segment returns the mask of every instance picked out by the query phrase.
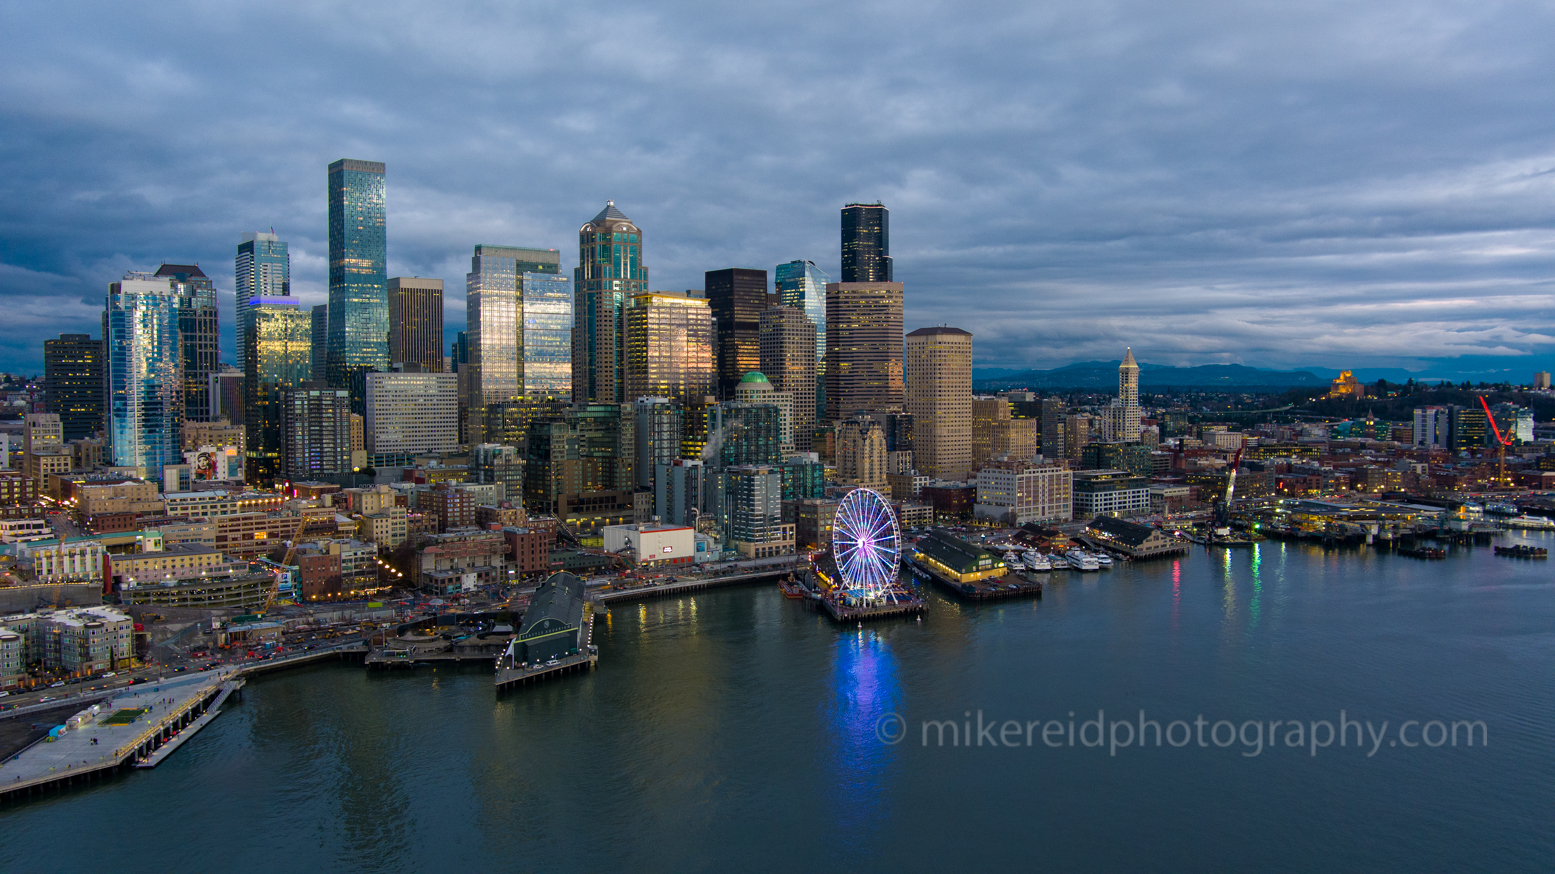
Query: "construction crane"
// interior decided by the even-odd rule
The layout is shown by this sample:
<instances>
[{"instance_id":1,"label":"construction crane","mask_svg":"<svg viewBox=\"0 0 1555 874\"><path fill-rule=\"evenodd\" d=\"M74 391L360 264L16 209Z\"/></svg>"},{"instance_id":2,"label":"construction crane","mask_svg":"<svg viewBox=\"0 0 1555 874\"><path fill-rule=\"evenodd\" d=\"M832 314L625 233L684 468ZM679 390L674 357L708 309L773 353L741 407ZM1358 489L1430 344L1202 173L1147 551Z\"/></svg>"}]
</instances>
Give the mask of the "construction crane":
<instances>
[{"instance_id":1,"label":"construction crane","mask_svg":"<svg viewBox=\"0 0 1555 874\"><path fill-rule=\"evenodd\" d=\"M287 551L280 563L281 567L275 570L274 580L267 593L264 603L258 612L261 616L267 613L278 596L282 577L287 572L285 568L289 566L295 555L298 543L308 521L306 514L299 512L299 521L288 544Z\"/></svg>"},{"instance_id":2,"label":"construction crane","mask_svg":"<svg viewBox=\"0 0 1555 874\"><path fill-rule=\"evenodd\" d=\"M1496 481L1498 486L1505 486L1509 485L1505 475L1504 459L1506 446L1510 445L1513 439L1512 434L1502 435L1484 396L1478 396L1487 417L1487 421L1491 427L1497 443L1497 457L1498 467Z\"/></svg>"},{"instance_id":3,"label":"construction crane","mask_svg":"<svg viewBox=\"0 0 1555 874\"><path fill-rule=\"evenodd\" d=\"M1236 478L1243 450L1238 448L1229 472L1226 491L1223 500L1214 510L1214 525L1211 533L1213 537L1230 537L1230 511L1234 496Z\"/></svg>"}]
</instances>

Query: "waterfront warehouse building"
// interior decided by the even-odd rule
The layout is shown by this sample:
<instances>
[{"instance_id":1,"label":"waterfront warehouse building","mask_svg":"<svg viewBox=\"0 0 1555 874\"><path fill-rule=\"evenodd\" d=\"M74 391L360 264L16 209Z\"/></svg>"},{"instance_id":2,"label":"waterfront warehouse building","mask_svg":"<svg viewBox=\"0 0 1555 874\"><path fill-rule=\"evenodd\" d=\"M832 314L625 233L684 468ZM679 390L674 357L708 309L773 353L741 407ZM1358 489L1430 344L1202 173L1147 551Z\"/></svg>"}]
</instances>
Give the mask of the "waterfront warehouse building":
<instances>
[{"instance_id":1,"label":"waterfront warehouse building","mask_svg":"<svg viewBox=\"0 0 1555 874\"><path fill-rule=\"evenodd\" d=\"M1127 516L1147 514L1150 510L1149 483L1147 479L1122 470L1079 470L1073 473L1073 516L1084 519L1102 516Z\"/></svg>"},{"instance_id":2,"label":"waterfront warehouse building","mask_svg":"<svg viewBox=\"0 0 1555 874\"><path fill-rule=\"evenodd\" d=\"M942 529L935 529L917 544L916 561L943 579L956 583L967 583L1002 576L1006 571L1006 567L1001 559L991 552L953 535Z\"/></svg>"},{"instance_id":3,"label":"waterfront warehouse building","mask_svg":"<svg viewBox=\"0 0 1555 874\"><path fill-rule=\"evenodd\" d=\"M572 573L560 572L554 574L537 588L525 613L517 636L511 644L510 656L517 662L534 663L577 653L583 612L587 608L583 581Z\"/></svg>"},{"instance_id":4,"label":"waterfront warehouse building","mask_svg":"<svg viewBox=\"0 0 1555 874\"><path fill-rule=\"evenodd\" d=\"M694 530L682 525L642 524L606 526L601 529L605 551L617 554L629 549L634 563L646 566L692 565L695 555Z\"/></svg>"}]
</instances>

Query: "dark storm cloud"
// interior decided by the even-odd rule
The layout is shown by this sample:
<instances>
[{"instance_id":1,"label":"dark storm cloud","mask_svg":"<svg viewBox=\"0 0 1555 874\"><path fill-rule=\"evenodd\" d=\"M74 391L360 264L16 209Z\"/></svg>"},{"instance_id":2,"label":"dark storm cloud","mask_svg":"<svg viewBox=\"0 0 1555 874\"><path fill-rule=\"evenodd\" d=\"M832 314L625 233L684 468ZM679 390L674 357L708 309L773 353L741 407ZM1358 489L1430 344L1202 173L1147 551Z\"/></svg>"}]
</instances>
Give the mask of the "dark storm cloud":
<instances>
[{"instance_id":1,"label":"dark storm cloud","mask_svg":"<svg viewBox=\"0 0 1555 874\"><path fill-rule=\"evenodd\" d=\"M474 243L554 246L575 264L575 230L610 197L644 228L653 288L701 287L703 270L808 258L838 273L837 208L850 200L883 200L892 210L892 244L912 326L944 322L974 331L979 362L1039 366L1118 357L1124 343L1153 363L1441 367L1457 359L1527 370L1547 367L1554 338L1550 277L1555 275L1555 92L1551 8L1517 3L942 3L885 4L247 4L8 4L0 13L0 300L9 311L0 367L38 370L41 335L97 329L102 291L127 269L153 269L160 259L198 261L231 299L233 254L241 232L273 228L292 245L295 289L310 303L325 293L324 165L342 156L388 163L390 273L443 277L451 322L462 321L462 278Z\"/></svg>"}]
</instances>

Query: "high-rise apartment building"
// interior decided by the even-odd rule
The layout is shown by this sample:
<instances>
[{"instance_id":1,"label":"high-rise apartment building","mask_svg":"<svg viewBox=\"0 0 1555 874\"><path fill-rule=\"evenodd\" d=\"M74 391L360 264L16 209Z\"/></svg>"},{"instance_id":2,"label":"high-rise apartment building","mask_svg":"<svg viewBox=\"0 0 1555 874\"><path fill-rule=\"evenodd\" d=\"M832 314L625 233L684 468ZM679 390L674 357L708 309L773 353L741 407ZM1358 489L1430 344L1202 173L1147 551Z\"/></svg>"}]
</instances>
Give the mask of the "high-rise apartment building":
<instances>
[{"instance_id":1,"label":"high-rise apartment building","mask_svg":"<svg viewBox=\"0 0 1555 874\"><path fill-rule=\"evenodd\" d=\"M179 320L182 342L185 418L194 421L204 421L209 415L209 377L219 369L219 327L217 294L213 282L196 266L163 263L154 275L168 278L179 299Z\"/></svg>"},{"instance_id":2,"label":"high-rise apartment building","mask_svg":"<svg viewBox=\"0 0 1555 874\"><path fill-rule=\"evenodd\" d=\"M653 489L655 472L659 465L672 463L678 456L683 433L682 411L667 397L640 397L633 402L636 447L635 456L636 484L638 489Z\"/></svg>"},{"instance_id":3,"label":"high-rise apartment building","mask_svg":"<svg viewBox=\"0 0 1555 874\"><path fill-rule=\"evenodd\" d=\"M164 465L181 463L181 431L185 413L183 333L181 329L181 295L171 277L129 272L122 281L111 283L105 305L104 332L107 353L105 375L105 416L113 466L145 467L149 477L159 479Z\"/></svg>"},{"instance_id":4,"label":"high-rise apartment building","mask_svg":"<svg viewBox=\"0 0 1555 874\"><path fill-rule=\"evenodd\" d=\"M812 340L815 334L814 323L802 309L786 305L766 309L761 315L759 337L761 371L776 389L791 398L791 428L793 448L803 452L810 452L816 424L816 393L812 390L816 384L816 345Z\"/></svg>"},{"instance_id":5,"label":"high-rise apartment building","mask_svg":"<svg viewBox=\"0 0 1555 874\"><path fill-rule=\"evenodd\" d=\"M648 291L648 271L642 260L642 231L611 202L607 201L605 208L579 230L579 266L575 269L572 350L574 399L581 403L622 403L625 399L624 313L628 299Z\"/></svg>"},{"instance_id":6,"label":"high-rise apartment building","mask_svg":"<svg viewBox=\"0 0 1555 874\"><path fill-rule=\"evenodd\" d=\"M443 280L414 277L396 277L388 280L389 323L389 358L391 364L413 365L426 374L443 372Z\"/></svg>"},{"instance_id":7,"label":"high-rise apartment building","mask_svg":"<svg viewBox=\"0 0 1555 874\"><path fill-rule=\"evenodd\" d=\"M487 404L513 402L525 396L526 357L525 322L529 314L525 299L525 282L550 294L541 298L555 308L554 290L543 284L561 282L558 250L477 244L471 259L471 270L466 277L467 328L465 332L468 364L465 370L467 402L473 409ZM534 317L541 320L554 332L557 315L538 305Z\"/></svg>"},{"instance_id":8,"label":"high-rise apartment building","mask_svg":"<svg viewBox=\"0 0 1555 874\"><path fill-rule=\"evenodd\" d=\"M452 451L457 447L457 377L454 373L370 373L366 377L366 398L364 419L365 449L371 455Z\"/></svg>"},{"instance_id":9,"label":"high-rise apartment building","mask_svg":"<svg viewBox=\"0 0 1555 874\"><path fill-rule=\"evenodd\" d=\"M246 421L245 405L246 385L245 369L223 363L220 370L210 376L210 421L224 420L229 423L236 423L241 428ZM312 334L310 330L310 349Z\"/></svg>"},{"instance_id":10,"label":"high-rise apartment building","mask_svg":"<svg viewBox=\"0 0 1555 874\"><path fill-rule=\"evenodd\" d=\"M245 343L248 326L247 317L249 302L252 298L290 298L289 255L287 244L272 232L268 233L256 232L244 234L238 246L235 261L235 293L236 361L240 369L246 360Z\"/></svg>"},{"instance_id":11,"label":"high-rise apartment building","mask_svg":"<svg viewBox=\"0 0 1555 874\"><path fill-rule=\"evenodd\" d=\"M965 480L970 472L972 433L972 334L959 328L941 326L918 329L906 335L904 373L906 411L914 417L914 462L919 472L937 479Z\"/></svg>"},{"instance_id":12,"label":"high-rise apartment building","mask_svg":"<svg viewBox=\"0 0 1555 874\"><path fill-rule=\"evenodd\" d=\"M862 283L832 283L827 286L826 399L827 421L843 420L861 410L901 410L903 402L903 285L895 282L866 282Z\"/></svg>"},{"instance_id":13,"label":"high-rise apartment building","mask_svg":"<svg viewBox=\"0 0 1555 874\"><path fill-rule=\"evenodd\" d=\"M352 427L351 398L349 392L343 389L303 388L284 394L281 476L293 481L313 479L352 472Z\"/></svg>"},{"instance_id":14,"label":"high-rise apartment building","mask_svg":"<svg viewBox=\"0 0 1555 874\"><path fill-rule=\"evenodd\" d=\"M713 392L715 379L713 315L707 300L673 293L658 292L633 295L624 316L625 336L625 390L628 398L666 397L678 404Z\"/></svg>"},{"instance_id":15,"label":"high-rise apartment building","mask_svg":"<svg viewBox=\"0 0 1555 874\"><path fill-rule=\"evenodd\" d=\"M716 324L718 395L725 400L733 399L735 390L744 374L758 369L760 364L759 337L760 315L768 306L767 275L765 270L730 268L705 273L705 295Z\"/></svg>"},{"instance_id":16,"label":"high-rise apartment building","mask_svg":"<svg viewBox=\"0 0 1555 874\"><path fill-rule=\"evenodd\" d=\"M250 299L246 314L247 328L244 382L246 389L244 402L246 459L244 467L246 480L251 483L267 485L275 481L280 472L283 441L284 401L287 393L300 389L311 379L312 351L312 314L291 297L255 297Z\"/></svg>"},{"instance_id":17,"label":"high-rise apartment building","mask_svg":"<svg viewBox=\"0 0 1555 874\"><path fill-rule=\"evenodd\" d=\"M1119 369L1119 387L1118 396L1121 407L1121 422L1118 438L1126 442L1136 442L1140 440L1141 426L1141 412L1139 404L1139 382L1140 370L1129 347Z\"/></svg>"},{"instance_id":18,"label":"high-rise apartment building","mask_svg":"<svg viewBox=\"0 0 1555 874\"><path fill-rule=\"evenodd\" d=\"M825 410L824 379L826 329L826 287L831 279L812 262L804 260L795 260L775 267L774 282L779 305L800 309L816 328L816 350L814 358L816 366L817 389L816 410ZM786 390L796 390L793 386Z\"/></svg>"},{"instance_id":19,"label":"high-rise apartment building","mask_svg":"<svg viewBox=\"0 0 1555 874\"><path fill-rule=\"evenodd\" d=\"M1048 461L1066 457L1066 440L1064 431L1066 408L1061 399L1054 397L1041 399L1041 422L1040 429L1041 453Z\"/></svg>"},{"instance_id":20,"label":"high-rise apartment building","mask_svg":"<svg viewBox=\"0 0 1555 874\"><path fill-rule=\"evenodd\" d=\"M388 345L389 326L386 263L385 192L385 164L378 162L342 159L328 165L328 270L329 292L326 361L326 376L329 386L347 390L358 409L365 392L364 377L367 372L385 370L389 364Z\"/></svg>"},{"instance_id":21,"label":"high-rise apartment building","mask_svg":"<svg viewBox=\"0 0 1555 874\"><path fill-rule=\"evenodd\" d=\"M45 339L44 347L45 411L60 416L65 442L93 436L104 427L104 383L105 353L103 341L92 339L89 334L62 334L56 339Z\"/></svg>"},{"instance_id":22,"label":"high-rise apartment building","mask_svg":"<svg viewBox=\"0 0 1555 874\"><path fill-rule=\"evenodd\" d=\"M892 282L894 278L892 260L889 254L889 210L880 204L863 204L853 203L843 207L841 215L841 244L842 262L841 283L861 283Z\"/></svg>"}]
</instances>

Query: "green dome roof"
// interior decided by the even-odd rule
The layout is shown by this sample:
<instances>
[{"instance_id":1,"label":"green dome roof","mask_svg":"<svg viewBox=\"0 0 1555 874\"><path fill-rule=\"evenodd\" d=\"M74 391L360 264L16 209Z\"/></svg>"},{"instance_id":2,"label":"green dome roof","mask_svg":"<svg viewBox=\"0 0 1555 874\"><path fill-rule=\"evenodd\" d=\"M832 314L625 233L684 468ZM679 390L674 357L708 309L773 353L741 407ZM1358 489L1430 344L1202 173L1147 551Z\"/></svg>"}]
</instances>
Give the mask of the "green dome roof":
<instances>
[{"instance_id":1,"label":"green dome roof","mask_svg":"<svg viewBox=\"0 0 1555 874\"><path fill-rule=\"evenodd\" d=\"M750 371L743 376L741 380L741 384L752 383L770 383L767 377L759 371Z\"/></svg>"}]
</instances>

